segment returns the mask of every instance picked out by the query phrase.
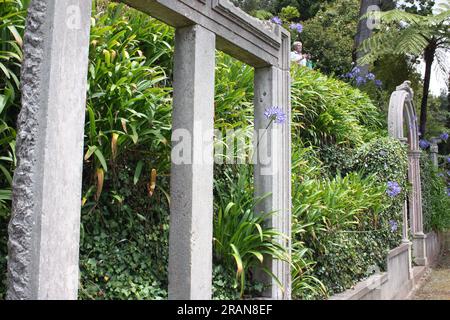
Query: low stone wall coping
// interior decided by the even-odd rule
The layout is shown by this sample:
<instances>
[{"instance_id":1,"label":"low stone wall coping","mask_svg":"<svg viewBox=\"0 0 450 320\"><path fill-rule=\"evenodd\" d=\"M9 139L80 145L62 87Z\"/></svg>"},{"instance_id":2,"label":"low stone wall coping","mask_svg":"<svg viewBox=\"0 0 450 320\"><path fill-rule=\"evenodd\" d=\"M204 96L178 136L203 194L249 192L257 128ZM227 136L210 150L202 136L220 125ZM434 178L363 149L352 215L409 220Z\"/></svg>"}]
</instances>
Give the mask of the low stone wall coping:
<instances>
[{"instance_id":1,"label":"low stone wall coping","mask_svg":"<svg viewBox=\"0 0 450 320\"><path fill-rule=\"evenodd\" d=\"M392 258L408 250L411 244L410 242L405 242L403 243L397 247L389 251L388 255L388 259Z\"/></svg>"}]
</instances>

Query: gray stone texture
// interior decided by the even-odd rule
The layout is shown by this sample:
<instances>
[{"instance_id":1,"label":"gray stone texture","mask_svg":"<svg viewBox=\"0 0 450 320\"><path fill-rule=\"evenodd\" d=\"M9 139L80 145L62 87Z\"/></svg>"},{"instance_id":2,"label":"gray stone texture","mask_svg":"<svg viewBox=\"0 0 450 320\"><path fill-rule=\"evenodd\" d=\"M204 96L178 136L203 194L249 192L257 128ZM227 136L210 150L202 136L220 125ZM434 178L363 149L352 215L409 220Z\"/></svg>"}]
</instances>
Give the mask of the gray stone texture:
<instances>
[{"instance_id":1,"label":"gray stone texture","mask_svg":"<svg viewBox=\"0 0 450 320\"><path fill-rule=\"evenodd\" d=\"M430 146L430 158L432 162L435 167L438 167L439 164L438 163L439 145L437 144L444 142L440 139L439 139L433 138L435 139L431 139Z\"/></svg>"},{"instance_id":2,"label":"gray stone texture","mask_svg":"<svg viewBox=\"0 0 450 320\"><path fill-rule=\"evenodd\" d=\"M255 128L259 134L259 143L257 152L258 158L254 168L255 197L266 197L256 206L256 213L262 213L275 212L268 222L268 225L287 235L287 239L283 238L278 240L290 251L291 217L291 191L290 181L291 167L290 104L290 80L288 55L289 51L289 38L287 34L283 41L283 68L274 67L256 68L254 82L254 106ZM266 256L265 266L283 283L283 288L280 288L276 281L263 272L257 272L258 279L272 285L263 295L275 299L291 299L291 280L289 264ZM266 132L269 122L264 115L265 108L276 106L282 109L288 120L282 124L272 123Z\"/></svg>"},{"instance_id":3,"label":"gray stone texture","mask_svg":"<svg viewBox=\"0 0 450 320\"><path fill-rule=\"evenodd\" d=\"M24 59L22 71L22 108L18 119L17 152L18 165L14 175L12 216L9 226L8 299L76 299L78 286L78 261L83 139L90 17L91 5L89 1L62 0L56 1L33 0L30 5L24 40Z\"/></svg>"},{"instance_id":4,"label":"gray stone texture","mask_svg":"<svg viewBox=\"0 0 450 320\"><path fill-rule=\"evenodd\" d=\"M190 132L191 163L181 164L175 164L172 160L171 175L171 197L169 251L169 299L211 299L212 271L212 242L213 204L213 143L214 102L215 40L215 35L208 30L197 25L176 29L175 42L173 120L172 130L182 129Z\"/></svg>"},{"instance_id":5,"label":"gray stone texture","mask_svg":"<svg viewBox=\"0 0 450 320\"><path fill-rule=\"evenodd\" d=\"M157 0L122 0L127 4L149 14L154 17L174 27L178 28L198 24L216 34L217 40L216 48L254 67L261 67L272 65L281 67L280 50L283 29L277 25L268 22L264 22L254 18L233 5L229 0Z\"/></svg>"}]
</instances>

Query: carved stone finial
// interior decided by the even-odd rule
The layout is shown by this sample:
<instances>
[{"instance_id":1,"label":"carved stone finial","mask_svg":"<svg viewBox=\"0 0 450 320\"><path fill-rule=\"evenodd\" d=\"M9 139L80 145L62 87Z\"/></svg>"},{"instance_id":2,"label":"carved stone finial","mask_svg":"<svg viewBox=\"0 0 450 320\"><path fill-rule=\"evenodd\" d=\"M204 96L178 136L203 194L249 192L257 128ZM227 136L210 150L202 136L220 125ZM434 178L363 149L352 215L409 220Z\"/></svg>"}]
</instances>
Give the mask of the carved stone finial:
<instances>
[{"instance_id":1,"label":"carved stone finial","mask_svg":"<svg viewBox=\"0 0 450 320\"><path fill-rule=\"evenodd\" d=\"M396 87L396 91L405 91L409 93L411 98L412 99L414 95L414 92L412 88L411 87L411 81L407 80L408 81L405 81L400 85Z\"/></svg>"}]
</instances>

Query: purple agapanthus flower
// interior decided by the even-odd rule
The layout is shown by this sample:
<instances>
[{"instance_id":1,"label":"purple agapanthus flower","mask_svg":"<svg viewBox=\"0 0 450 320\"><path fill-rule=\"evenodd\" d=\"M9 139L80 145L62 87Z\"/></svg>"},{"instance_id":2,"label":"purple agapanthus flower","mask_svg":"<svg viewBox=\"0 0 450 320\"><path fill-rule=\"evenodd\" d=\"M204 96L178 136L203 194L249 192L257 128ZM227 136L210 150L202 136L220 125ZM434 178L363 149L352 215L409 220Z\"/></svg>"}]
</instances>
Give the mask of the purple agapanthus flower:
<instances>
[{"instance_id":1,"label":"purple agapanthus flower","mask_svg":"<svg viewBox=\"0 0 450 320\"><path fill-rule=\"evenodd\" d=\"M355 80L356 80L356 85L359 86L366 83L366 79L365 78L361 76L357 76Z\"/></svg>"},{"instance_id":2,"label":"purple agapanthus flower","mask_svg":"<svg viewBox=\"0 0 450 320\"><path fill-rule=\"evenodd\" d=\"M296 32L301 33L303 30L303 25L299 23L293 23L290 25L290 29L293 30L298 31Z\"/></svg>"},{"instance_id":3,"label":"purple agapanthus flower","mask_svg":"<svg viewBox=\"0 0 450 320\"><path fill-rule=\"evenodd\" d=\"M397 231L398 227L398 223L394 220L390 220L389 223L391 232L393 232Z\"/></svg>"},{"instance_id":4,"label":"purple agapanthus flower","mask_svg":"<svg viewBox=\"0 0 450 320\"><path fill-rule=\"evenodd\" d=\"M430 145L430 143L426 140L425 139L421 139L419 142L419 144L420 148L425 149L427 149Z\"/></svg>"},{"instance_id":5,"label":"purple agapanthus flower","mask_svg":"<svg viewBox=\"0 0 450 320\"><path fill-rule=\"evenodd\" d=\"M361 71L362 70L358 67L354 67L352 70L352 73L356 75L360 73Z\"/></svg>"},{"instance_id":6,"label":"purple agapanthus flower","mask_svg":"<svg viewBox=\"0 0 450 320\"><path fill-rule=\"evenodd\" d=\"M448 157L447 160L448 163L450 163L450 157Z\"/></svg>"},{"instance_id":7,"label":"purple agapanthus flower","mask_svg":"<svg viewBox=\"0 0 450 320\"><path fill-rule=\"evenodd\" d=\"M272 18L271 17L270 21L278 25L282 25L282 20L277 16L276 16Z\"/></svg>"},{"instance_id":8,"label":"purple agapanthus flower","mask_svg":"<svg viewBox=\"0 0 450 320\"><path fill-rule=\"evenodd\" d=\"M281 108L274 106L275 107L270 107L265 110L264 115L267 119L275 122L276 123L281 124L285 122L286 120L286 115Z\"/></svg>"},{"instance_id":9,"label":"purple agapanthus flower","mask_svg":"<svg viewBox=\"0 0 450 320\"><path fill-rule=\"evenodd\" d=\"M392 198L398 196L400 193L402 189L397 182L393 181L389 181L387 184L387 188L386 192L388 196Z\"/></svg>"},{"instance_id":10,"label":"purple agapanthus flower","mask_svg":"<svg viewBox=\"0 0 450 320\"><path fill-rule=\"evenodd\" d=\"M382 85L382 81L377 79L377 80L374 81L375 86L379 88L381 88L383 84Z\"/></svg>"},{"instance_id":11,"label":"purple agapanthus flower","mask_svg":"<svg viewBox=\"0 0 450 320\"><path fill-rule=\"evenodd\" d=\"M368 73L366 76L367 79L371 81L375 80L375 75L372 73Z\"/></svg>"},{"instance_id":12,"label":"purple agapanthus flower","mask_svg":"<svg viewBox=\"0 0 450 320\"><path fill-rule=\"evenodd\" d=\"M449 134L446 132L445 132L441 134L440 137L442 140L447 141L449 137Z\"/></svg>"}]
</instances>

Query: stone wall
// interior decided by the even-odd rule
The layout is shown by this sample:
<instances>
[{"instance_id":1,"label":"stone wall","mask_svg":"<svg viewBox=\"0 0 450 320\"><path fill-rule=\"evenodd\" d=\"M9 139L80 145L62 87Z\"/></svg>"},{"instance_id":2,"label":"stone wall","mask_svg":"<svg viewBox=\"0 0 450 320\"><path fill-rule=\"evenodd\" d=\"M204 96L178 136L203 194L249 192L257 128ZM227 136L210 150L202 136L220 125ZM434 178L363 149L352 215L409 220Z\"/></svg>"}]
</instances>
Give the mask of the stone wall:
<instances>
[{"instance_id":1,"label":"stone wall","mask_svg":"<svg viewBox=\"0 0 450 320\"><path fill-rule=\"evenodd\" d=\"M405 299L426 273L430 266L436 263L438 259L446 239L442 233L431 232L425 235L426 255L428 263L427 267L421 266L411 267L411 244L406 242L395 248L390 251L387 258L387 271L382 273L375 274L364 280L359 282L352 288L342 293L332 296L329 300L388 300Z\"/></svg>"},{"instance_id":2,"label":"stone wall","mask_svg":"<svg viewBox=\"0 0 450 320\"><path fill-rule=\"evenodd\" d=\"M437 261L443 245L443 236L441 233L431 232L426 235L426 251L428 263L431 265L435 264Z\"/></svg>"},{"instance_id":3,"label":"stone wall","mask_svg":"<svg viewBox=\"0 0 450 320\"><path fill-rule=\"evenodd\" d=\"M389 252L387 259L387 271L382 273L375 274L357 284L352 288L342 293L332 296L329 300L388 300L405 298L413 287L413 281L410 270L410 243L403 243Z\"/></svg>"}]
</instances>

